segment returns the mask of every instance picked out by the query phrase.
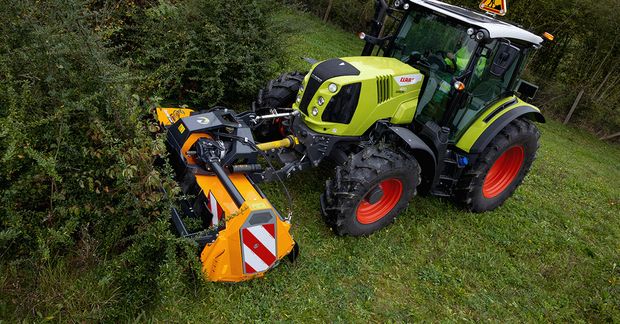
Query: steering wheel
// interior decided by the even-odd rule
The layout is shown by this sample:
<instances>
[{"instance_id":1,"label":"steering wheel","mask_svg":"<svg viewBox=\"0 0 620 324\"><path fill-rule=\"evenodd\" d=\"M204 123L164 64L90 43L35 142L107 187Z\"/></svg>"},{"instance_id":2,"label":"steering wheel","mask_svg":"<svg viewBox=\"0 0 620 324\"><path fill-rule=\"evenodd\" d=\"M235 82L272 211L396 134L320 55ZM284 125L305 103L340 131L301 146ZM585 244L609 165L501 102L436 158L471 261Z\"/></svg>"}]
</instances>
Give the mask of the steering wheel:
<instances>
[{"instance_id":1,"label":"steering wheel","mask_svg":"<svg viewBox=\"0 0 620 324\"><path fill-rule=\"evenodd\" d=\"M419 61L422 57L421 53L417 51L413 51L408 55L404 55L406 56L401 57L401 61L410 65L411 65Z\"/></svg>"},{"instance_id":2,"label":"steering wheel","mask_svg":"<svg viewBox=\"0 0 620 324\"><path fill-rule=\"evenodd\" d=\"M446 70L447 66L444 60L440 55L436 54L432 54L428 56L427 60L431 66L434 65L436 65L439 71L440 70Z\"/></svg>"}]
</instances>

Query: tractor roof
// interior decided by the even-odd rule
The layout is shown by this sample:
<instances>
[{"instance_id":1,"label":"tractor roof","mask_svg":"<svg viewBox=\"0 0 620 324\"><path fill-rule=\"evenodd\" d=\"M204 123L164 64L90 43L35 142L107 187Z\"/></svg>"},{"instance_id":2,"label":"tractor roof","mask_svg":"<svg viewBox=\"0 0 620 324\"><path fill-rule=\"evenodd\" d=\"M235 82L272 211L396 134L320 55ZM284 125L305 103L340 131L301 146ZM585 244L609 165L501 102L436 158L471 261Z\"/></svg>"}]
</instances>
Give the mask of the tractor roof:
<instances>
[{"instance_id":1,"label":"tractor roof","mask_svg":"<svg viewBox=\"0 0 620 324\"><path fill-rule=\"evenodd\" d=\"M471 25L477 26L488 30L491 38L505 38L519 40L534 44L539 45L543 42L542 38L526 30L505 22L496 19L488 15L477 13L467 9L442 2L434 0L408 0L412 3L427 8L445 15L459 20Z\"/></svg>"}]
</instances>

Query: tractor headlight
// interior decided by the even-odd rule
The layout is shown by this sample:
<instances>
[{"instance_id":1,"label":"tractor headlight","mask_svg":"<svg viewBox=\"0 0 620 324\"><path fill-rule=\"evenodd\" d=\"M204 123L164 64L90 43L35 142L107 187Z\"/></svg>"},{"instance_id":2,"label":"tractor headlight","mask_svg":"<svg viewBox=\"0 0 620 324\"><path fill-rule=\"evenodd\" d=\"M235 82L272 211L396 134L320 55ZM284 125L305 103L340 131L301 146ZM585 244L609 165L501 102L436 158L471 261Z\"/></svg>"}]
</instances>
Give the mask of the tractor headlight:
<instances>
[{"instance_id":1,"label":"tractor headlight","mask_svg":"<svg viewBox=\"0 0 620 324\"><path fill-rule=\"evenodd\" d=\"M303 92L304 90L304 86L302 85L304 84L300 85L299 92Z\"/></svg>"},{"instance_id":2,"label":"tractor headlight","mask_svg":"<svg viewBox=\"0 0 620 324\"><path fill-rule=\"evenodd\" d=\"M338 88L338 87L335 83L331 83L328 87L328 90L332 93L333 93L337 92Z\"/></svg>"},{"instance_id":3,"label":"tractor headlight","mask_svg":"<svg viewBox=\"0 0 620 324\"><path fill-rule=\"evenodd\" d=\"M317 107L313 107L312 112L311 112L313 116L317 116L319 112L318 108Z\"/></svg>"},{"instance_id":4,"label":"tractor headlight","mask_svg":"<svg viewBox=\"0 0 620 324\"><path fill-rule=\"evenodd\" d=\"M296 100L297 103L300 103L301 99L302 99L301 94L298 94Z\"/></svg>"},{"instance_id":5,"label":"tractor headlight","mask_svg":"<svg viewBox=\"0 0 620 324\"><path fill-rule=\"evenodd\" d=\"M476 35L476 40L479 41L483 40L484 38L484 33L481 31L479 31Z\"/></svg>"},{"instance_id":6,"label":"tractor headlight","mask_svg":"<svg viewBox=\"0 0 620 324\"><path fill-rule=\"evenodd\" d=\"M322 106L324 104L325 100L322 96L319 96L317 100L317 104L320 106Z\"/></svg>"},{"instance_id":7,"label":"tractor headlight","mask_svg":"<svg viewBox=\"0 0 620 324\"><path fill-rule=\"evenodd\" d=\"M469 28L467 31L467 35L472 36L475 32L474 28Z\"/></svg>"}]
</instances>

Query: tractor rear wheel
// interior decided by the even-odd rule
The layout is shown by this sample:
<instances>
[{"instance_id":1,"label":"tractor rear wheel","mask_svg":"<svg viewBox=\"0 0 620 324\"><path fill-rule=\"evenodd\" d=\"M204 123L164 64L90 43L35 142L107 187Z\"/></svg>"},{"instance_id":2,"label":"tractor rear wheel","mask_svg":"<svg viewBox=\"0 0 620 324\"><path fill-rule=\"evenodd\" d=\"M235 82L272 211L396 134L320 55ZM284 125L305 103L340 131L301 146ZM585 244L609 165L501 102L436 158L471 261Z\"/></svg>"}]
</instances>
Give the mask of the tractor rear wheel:
<instances>
[{"instance_id":1,"label":"tractor rear wheel","mask_svg":"<svg viewBox=\"0 0 620 324\"><path fill-rule=\"evenodd\" d=\"M496 136L473 164L465 170L455 192L455 199L467 209L474 212L482 212L492 210L502 205L515 191L529 171L536 156L540 134L536 126L527 119L516 119L507 126Z\"/></svg>"},{"instance_id":2,"label":"tractor rear wheel","mask_svg":"<svg viewBox=\"0 0 620 324\"><path fill-rule=\"evenodd\" d=\"M420 166L413 157L389 148L374 147L369 147L354 155L349 156L344 165L336 168L335 179L327 180L325 192L321 197L321 204L324 218L328 225L339 235L349 234L355 236L368 235L390 224L395 218L407 205L409 201L416 193L416 188L420 182Z\"/></svg>"},{"instance_id":3,"label":"tractor rear wheel","mask_svg":"<svg viewBox=\"0 0 620 324\"><path fill-rule=\"evenodd\" d=\"M295 102L300 87L303 81L305 75L300 72L289 72L281 75L276 79L270 81L267 86L259 91L256 101L253 102L252 109L256 114L261 115L272 113L274 109L281 108L291 108ZM254 130L254 134L257 135L257 140L261 141L266 141L275 140L286 136L285 131L285 125L282 124L282 120L276 119L275 120L267 121L260 125Z\"/></svg>"}]
</instances>

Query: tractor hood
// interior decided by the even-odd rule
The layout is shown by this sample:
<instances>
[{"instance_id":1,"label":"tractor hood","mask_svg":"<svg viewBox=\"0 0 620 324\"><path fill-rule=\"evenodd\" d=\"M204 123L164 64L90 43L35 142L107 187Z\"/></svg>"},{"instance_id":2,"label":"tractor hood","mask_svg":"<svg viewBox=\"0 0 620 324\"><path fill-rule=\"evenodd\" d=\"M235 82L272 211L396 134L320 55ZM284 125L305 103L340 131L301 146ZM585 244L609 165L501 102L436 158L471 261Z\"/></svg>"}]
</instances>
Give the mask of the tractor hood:
<instances>
[{"instance_id":1,"label":"tractor hood","mask_svg":"<svg viewBox=\"0 0 620 324\"><path fill-rule=\"evenodd\" d=\"M310 72L306 76L298 94L297 100L293 107L302 112L304 121L309 127L317 132L343 136L360 136L378 120L388 120L395 124L406 124L412 121L417 105L417 100L424 78L420 71L394 58L365 56L332 59L315 64Z\"/></svg>"}]
</instances>

